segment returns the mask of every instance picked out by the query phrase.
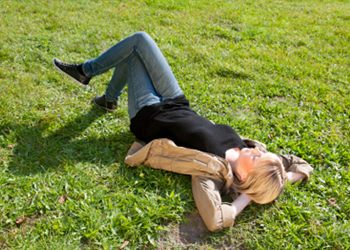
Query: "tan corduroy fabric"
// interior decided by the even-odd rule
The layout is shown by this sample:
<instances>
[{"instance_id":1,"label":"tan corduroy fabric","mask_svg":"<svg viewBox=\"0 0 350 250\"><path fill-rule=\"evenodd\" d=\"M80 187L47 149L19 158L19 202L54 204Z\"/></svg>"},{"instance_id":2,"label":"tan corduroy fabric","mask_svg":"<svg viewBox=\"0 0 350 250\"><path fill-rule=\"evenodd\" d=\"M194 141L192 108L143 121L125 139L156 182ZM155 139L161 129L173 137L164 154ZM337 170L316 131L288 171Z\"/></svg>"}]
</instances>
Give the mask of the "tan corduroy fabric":
<instances>
[{"instance_id":1,"label":"tan corduroy fabric","mask_svg":"<svg viewBox=\"0 0 350 250\"><path fill-rule=\"evenodd\" d=\"M221 198L222 193L227 194L229 193L233 178L231 167L226 160L215 155L197 150L176 146L174 142L168 139L158 139L152 141L146 145L136 142L133 143L126 156L125 163L131 166L137 166L141 164L148 165L153 168L165 170L173 172L192 176L192 191L198 209L208 229L211 231L219 230L234 225L234 218L232 205L222 203ZM294 156L286 156L278 155L281 159L287 172L291 171L305 174L308 178L312 171L311 166L301 159ZM243 138L249 147L258 147L261 151L266 152L266 146L259 142Z\"/></svg>"}]
</instances>

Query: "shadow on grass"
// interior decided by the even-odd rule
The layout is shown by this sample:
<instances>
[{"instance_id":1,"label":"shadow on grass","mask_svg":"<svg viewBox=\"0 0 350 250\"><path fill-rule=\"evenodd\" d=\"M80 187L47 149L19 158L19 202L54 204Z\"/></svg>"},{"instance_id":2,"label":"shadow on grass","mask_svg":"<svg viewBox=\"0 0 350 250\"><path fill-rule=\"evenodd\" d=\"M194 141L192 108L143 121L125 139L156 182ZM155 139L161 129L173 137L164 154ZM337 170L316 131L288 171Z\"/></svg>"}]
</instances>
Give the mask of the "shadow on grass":
<instances>
[{"instance_id":1,"label":"shadow on grass","mask_svg":"<svg viewBox=\"0 0 350 250\"><path fill-rule=\"evenodd\" d=\"M173 244L176 244L180 246L203 246L204 250L208 246L213 249L237 249L242 250L246 249L243 243L243 239L241 235L240 229L234 229L239 226L240 223L248 223L251 227L253 231L255 227L260 229L260 224L261 224L257 218L261 217L266 211L271 209L274 202L262 205L252 203L236 218L234 228L230 234L226 232L230 229L225 229L221 231L212 232L208 231L199 213L185 214L188 219L187 222L180 223L177 230L173 230L172 235L168 234L168 238L172 237ZM220 238L219 240L215 240L216 236ZM178 233L174 238L174 232ZM253 220L252 215L254 215Z\"/></svg>"},{"instance_id":2,"label":"shadow on grass","mask_svg":"<svg viewBox=\"0 0 350 250\"><path fill-rule=\"evenodd\" d=\"M19 175L31 175L53 169L60 168L68 164L74 164L80 162L89 162L95 164L110 164L114 162L123 161L127 151L135 137L131 132L122 132L111 135L98 134L86 135L83 133L88 127L103 115L105 111L93 108L86 113L82 114L50 134L46 133L50 126L50 122L44 122L39 125L30 127L24 124L11 128L16 136L17 145L15 146L13 155L9 165L8 170L14 174Z\"/></svg>"}]
</instances>

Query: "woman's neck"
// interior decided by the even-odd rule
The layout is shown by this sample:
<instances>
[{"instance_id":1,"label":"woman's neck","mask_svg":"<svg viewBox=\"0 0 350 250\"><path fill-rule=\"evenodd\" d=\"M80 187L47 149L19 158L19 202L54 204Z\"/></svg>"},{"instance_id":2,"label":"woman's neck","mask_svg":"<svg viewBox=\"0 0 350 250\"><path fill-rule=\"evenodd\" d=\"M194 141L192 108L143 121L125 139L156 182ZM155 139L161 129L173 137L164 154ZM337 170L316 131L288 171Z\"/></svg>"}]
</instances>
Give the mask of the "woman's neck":
<instances>
[{"instance_id":1,"label":"woman's neck","mask_svg":"<svg viewBox=\"0 0 350 250\"><path fill-rule=\"evenodd\" d=\"M227 160L231 167L233 172L236 173L237 173L236 168L236 161L238 158L240 153L240 149L238 148L231 148L225 152L225 159Z\"/></svg>"}]
</instances>

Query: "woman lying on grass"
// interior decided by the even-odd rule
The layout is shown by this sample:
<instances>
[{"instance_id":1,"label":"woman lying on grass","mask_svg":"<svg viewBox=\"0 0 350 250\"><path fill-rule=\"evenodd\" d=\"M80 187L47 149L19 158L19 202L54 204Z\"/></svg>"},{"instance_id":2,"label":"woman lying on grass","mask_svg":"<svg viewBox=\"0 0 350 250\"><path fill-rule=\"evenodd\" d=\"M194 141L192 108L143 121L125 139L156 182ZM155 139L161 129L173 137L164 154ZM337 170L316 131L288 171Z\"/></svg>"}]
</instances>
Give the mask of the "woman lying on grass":
<instances>
[{"instance_id":1,"label":"woman lying on grass","mask_svg":"<svg viewBox=\"0 0 350 250\"><path fill-rule=\"evenodd\" d=\"M235 218L251 200L263 204L273 201L283 191L287 181L294 182L301 179L306 182L313 169L307 162L297 157L268 153L264 144L238 136L234 129L226 125L214 124L191 109L162 53L150 36L143 32L139 32L119 42L97 58L87 61L80 65L65 63L53 58L53 63L58 70L70 77L81 86L86 87L93 76L99 75L115 67L114 73L104 95L97 95L94 99L94 103L102 108L113 112L117 107L120 95L128 82L128 112L131 123L129 128L139 139L148 143L145 147L139 143L134 143L128 153L125 162L133 167L143 163L157 169L162 169L192 176L192 189L196 204L203 219L209 230L213 231L232 226ZM231 204L222 204L220 194L227 194L233 190L240 196Z\"/></svg>"}]
</instances>

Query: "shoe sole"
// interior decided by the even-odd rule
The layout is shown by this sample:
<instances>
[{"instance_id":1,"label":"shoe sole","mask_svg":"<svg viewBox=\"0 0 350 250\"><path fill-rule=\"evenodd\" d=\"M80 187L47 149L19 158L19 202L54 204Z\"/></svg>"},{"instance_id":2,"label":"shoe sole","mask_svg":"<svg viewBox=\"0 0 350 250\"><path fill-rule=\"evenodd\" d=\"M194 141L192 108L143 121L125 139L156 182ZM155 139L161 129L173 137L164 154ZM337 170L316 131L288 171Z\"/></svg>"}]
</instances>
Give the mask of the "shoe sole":
<instances>
[{"instance_id":1,"label":"shoe sole","mask_svg":"<svg viewBox=\"0 0 350 250\"><path fill-rule=\"evenodd\" d=\"M56 59L59 60L56 58L55 57L52 61L52 62L56 69L57 69L62 73L69 77L70 78L76 83L82 87L86 88L88 86L86 85L85 85L80 82L73 77L68 74L60 69L57 65L56 65L54 60Z\"/></svg>"},{"instance_id":2,"label":"shoe sole","mask_svg":"<svg viewBox=\"0 0 350 250\"><path fill-rule=\"evenodd\" d=\"M95 97L93 100L95 105L98 106L98 107L106 110L113 113L117 110L115 109L110 109L106 107L101 106L95 101Z\"/></svg>"}]
</instances>

